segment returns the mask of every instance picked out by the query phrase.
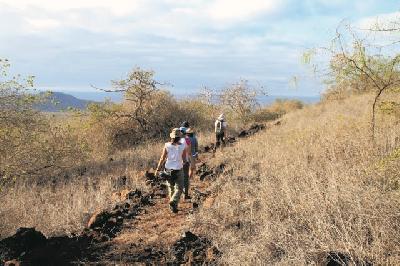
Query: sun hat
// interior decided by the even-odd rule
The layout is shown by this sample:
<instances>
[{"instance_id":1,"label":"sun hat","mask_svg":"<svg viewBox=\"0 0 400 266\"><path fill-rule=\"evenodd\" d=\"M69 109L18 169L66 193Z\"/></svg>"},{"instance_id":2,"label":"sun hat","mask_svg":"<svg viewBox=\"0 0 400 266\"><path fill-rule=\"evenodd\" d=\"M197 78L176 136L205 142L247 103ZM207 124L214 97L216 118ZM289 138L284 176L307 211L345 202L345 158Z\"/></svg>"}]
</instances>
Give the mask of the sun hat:
<instances>
[{"instance_id":1,"label":"sun hat","mask_svg":"<svg viewBox=\"0 0 400 266\"><path fill-rule=\"evenodd\" d=\"M182 135L182 134L179 128L176 128L172 129L172 130L170 134L170 137L173 138L181 137Z\"/></svg>"},{"instance_id":2,"label":"sun hat","mask_svg":"<svg viewBox=\"0 0 400 266\"><path fill-rule=\"evenodd\" d=\"M189 128L190 126L188 121L184 121L183 123L182 121L181 127Z\"/></svg>"},{"instance_id":3,"label":"sun hat","mask_svg":"<svg viewBox=\"0 0 400 266\"><path fill-rule=\"evenodd\" d=\"M224 120L225 118L224 114L222 113L221 113L218 118L218 120Z\"/></svg>"}]
</instances>

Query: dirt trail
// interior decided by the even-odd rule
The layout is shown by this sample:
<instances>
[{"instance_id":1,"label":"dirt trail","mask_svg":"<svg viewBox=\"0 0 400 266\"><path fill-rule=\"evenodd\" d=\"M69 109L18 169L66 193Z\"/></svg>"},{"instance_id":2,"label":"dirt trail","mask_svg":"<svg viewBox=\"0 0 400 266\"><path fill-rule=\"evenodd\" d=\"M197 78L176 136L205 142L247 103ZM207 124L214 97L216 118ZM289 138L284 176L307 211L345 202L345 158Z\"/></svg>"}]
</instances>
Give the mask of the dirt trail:
<instances>
[{"instance_id":1,"label":"dirt trail","mask_svg":"<svg viewBox=\"0 0 400 266\"><path fill-rule=\"evenodd\" d=\"M182 237L184 233L190 230L190 223L188 219L189 215L193 213L193 205L198 203L190 200L184 201L182 196L179 206L179 210L177 214L172 213L168 206L168 198L158 198L154 200L154 205L146 207L143 212L134 218L124 222L122 230L119 235L107 243L107 250L104 255L104 260L101 262L108 262L118 260L122 262L162 262L169 262L173 260L171 252L171 247ZM201 191L205 191L211 182L207 181L200 181L198 176L195 176L192 181L191 188Z\"/></svg>"},{"instance_id":2,"label":"dirt trail","mask_svg":"<svg viewBox=\"0 0 400 266\"><path fill-rule=\"evenodd\" d=\"M191 181L191 192L192 200L185 201L182 196L179 206L179 211L176 215L170 211L168 205L168 199L164 183L151 173L145 172L150 192L132 191L120 194L126 198L120 202L111 210L105 210L92 217L87 229L79 235L71 237L57 237L45 239L42 234L31 229L23 229L15 235L0 242L0 258L4 261L14 259L32 264L72 264L86 262L95 262L103 264L157 264L174 263L178 264L205 263L214 263L220 253L205 236L196 236L197 230L190 228L190 215L197 210L209 193L208 189L213 179L218 177L224 170L224 165L212 167L212 144L202 148L201 161L198 165L198 172ZM265 125L253 125L250 129L240 132L239 137L245 137L252 135L265 128ZM229 142L233 143L238 140L234 137L228 137ZM225 152L229 152L230 147L226 147ZM38 244L32 244L36 238Z\"/></svg>"}]
</instances>

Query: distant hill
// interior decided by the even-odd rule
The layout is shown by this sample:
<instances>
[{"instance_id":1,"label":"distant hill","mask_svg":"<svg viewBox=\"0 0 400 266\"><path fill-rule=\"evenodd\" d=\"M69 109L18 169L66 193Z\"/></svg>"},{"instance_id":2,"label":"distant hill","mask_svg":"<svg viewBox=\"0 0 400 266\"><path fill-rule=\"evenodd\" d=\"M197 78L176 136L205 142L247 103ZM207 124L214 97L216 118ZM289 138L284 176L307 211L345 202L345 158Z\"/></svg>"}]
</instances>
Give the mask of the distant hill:
<instances>
[{"instance_id":1,"label":"distant hill","mask_svg":"<svg viewBox=\"0 0 400 266\"><path fill-rule=\"evenodd\" d=\"M72 108L82 110L86 109L88 104L93 103L95 102L93 101L83 100L68 94L60 92L53 92L44 103L38 104L36 107L38 110L46 112L58 112Z\"/></svg>"}]
</instances>

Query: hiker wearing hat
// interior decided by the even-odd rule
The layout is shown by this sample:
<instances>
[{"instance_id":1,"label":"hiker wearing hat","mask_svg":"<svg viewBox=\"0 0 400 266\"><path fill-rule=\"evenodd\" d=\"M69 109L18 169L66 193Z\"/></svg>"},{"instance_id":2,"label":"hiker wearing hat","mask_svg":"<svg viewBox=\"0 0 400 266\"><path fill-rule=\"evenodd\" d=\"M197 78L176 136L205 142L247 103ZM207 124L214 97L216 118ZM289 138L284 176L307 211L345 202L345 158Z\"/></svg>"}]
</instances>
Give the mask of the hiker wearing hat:
<instances>
[{"instance_id":1,"label":"hiker wearing hat","mask_svg":"<svg viewBox=\"0 0 400 266\"><path fill-rule=\"evenodd\" d=\"M186 146L186 154L183 166L184 186L184 195L185 200L189 200L191 198L189 195L189 180L191 160L191 145L191 141L189 137L187 136L187 132L189 124L188 122L184 122L180 128L179 129L181 132L183 136L180 143L184 143ZM188 126L186 127L183 126Z\"/></svg>"},{"instance_id":2,"label":"hiker wearing hat","mask_svg":"<svg viewBox=\"0 0 400 266\"><path fill-rule=\"evenodd\" d=\"M188 130L187 128L186 135L189 137L191 145L191 158L189 175L189 179L192 179L193 176L196 171L196 162L198 158L198 142L194 129L190 128ZM188 182L187 187L189 187L189 183Z\"/></svg>"},{"instance_id":3,"label":"hiker wearing hat","mask_svg":"<svg viewBox=\"0 0 400 266\"><path fill-rule=\"evenodd\" d=\"M223 113L219 115L219 116L215 122L215 131L216 141L215 148L217 148L220 146L221 142L225 145L225 134L227 127L227 122L226 122L224 114Z\"/></svg>"},{"instance_id":4,"label":"hiker wearing hat","mask_svg":"<svg viewBox=\"0 0 400 266\"><path fill-rule=\"evenodd\" d=\"M170 134L171 140L165 144L155 173L156 177L165 163L165 171L168 176L168 181L169 196L170 200L169 202L170 208L172 212L177 213L178 211L178 205L183 189L184 184L183 175L183 163L187 156L186 151L186 145L181 142L182 134L179 128L174 128Z\"/></svg>"}]
</instances>

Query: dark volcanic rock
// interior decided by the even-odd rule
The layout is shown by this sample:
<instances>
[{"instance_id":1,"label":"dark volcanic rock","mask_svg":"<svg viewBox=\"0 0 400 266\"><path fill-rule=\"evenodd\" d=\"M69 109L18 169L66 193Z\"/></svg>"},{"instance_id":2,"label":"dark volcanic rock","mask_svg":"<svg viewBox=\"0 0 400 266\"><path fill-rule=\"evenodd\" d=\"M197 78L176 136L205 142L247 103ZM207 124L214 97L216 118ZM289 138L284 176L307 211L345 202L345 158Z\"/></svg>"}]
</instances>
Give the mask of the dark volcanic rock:
<instances>
[{"instance_id":1,"label":"dark volcanic rock","mask_svg":"<svg viewBox=\"0 0 400 266\"><path fill-rule=\"evenodd\" d=\"M347 254L346 254L339 252L329 252L326 259L327 259L326 264L328 266L334 266L349 265L349 264L351 261L351 257Z\"/></svg>"},{"instance_id":2,"label":"dark volcanic rock","mask_svg":"<svg viewBox=\"0 0 400 266\"><path fill-rule=\"evenodd\" d=\"M107 211L100 211L102 212L95 213L90 219L87 226L88 228L93 229L98 227L102 227L111 216L111 214Z\"/></svg>"},{"instance_id":3,"label":"dark volcanic rock","mask_svg":"<svg viewBox=\"0 0 400 266\"><path fill-rule=\"evenodd\" d=\"M19 257L25 253L32 251L35 248L43 246L46 244L46 237L40 232L35 230L35 228L19 228L16 233L16 234L10 237L3 239L0 243L0 258L2 262Z\"/></svg>"},{"instance_id":4,"label":"dark volcanic rock","mask_svg":"<svg viewBox=\"0 0 400 266\"><path fill-rule=\"evenodd\" d=\"M226 142L231 143L235 143L236 142L236 138L232 136L229 136L226 138Z\"/></svg>"},{"instance_id":5,"label":"dark volcanic rock","mask_svg":"<svg viewBox=\"0 0 400 266\"><path fill-rule=\"evenodd\" d=\"M327 253L326 260L325 262L327 266L334 266L353 265L357 265L370 266L374 265L372 262L367 259L361 259L357 257L353 257L350 255L344 252L334 251L332 251Z\"/></svg>"},{"instance_id":6,"label":"dark volcanic rock","mask_svg":"<svg viewBox=\"0 0 400 266\"><path fill-rule=\"evenodd\" d=\"M196 173L199 177L202 182L206 177L212 177L214 175L214 171L205 163L204 163L199 166L197 171L196 172Z\"/></svg>"},{"instance_id":7,"label":"dark volcanic rock","mask_svg":"<svg viewBox=\"0 0 400 266\"><path fill-rule=\"evenodd\" d=\"M215 144L214 143L210 143L209 145L204 146L201 150L201 152L207 153L209 152L213 152L215 148Z\"/></svg>"},{"instance_id":8,"label":"dark volcanic rock","mask_svg":"<svg viewBox=\"0 0 400 266\"><path fill-rule=\"evenodd\" d=\"M239 134L238 137L241 138L247 137L255 134L261 130L265 129L265 125L261 124L253 124L250 128L246 130L242 130Z\"/></svg>"},{"instance_id":9,"label":"dark volcanic rock","mask_svg":"<svg viewBox=\"0 0 400 266\"><path fill-rule=\"evenodd\" d=\"M171 253L175 259L170 263L177 264L183 264L187 263L194 264L206 264L215 263L218 258L220 257L221 253L212 245L211 241L205 238L197 236L189 231L184 233L183 237L174 244L171 249Z\"/></svg>"},{"instance_id":10,"label":"dark volcanic rock","mask_svg":"<svg viewBox=\"0 0 400 266\"><path fill-rule=\"evenodd\" d=\"M91 253L87 250L92 240L93 239L85 235L74 237L62 236L58 237L46 238L42 233L37 231L33 228L19 228L15 235L0 241L0 247L1 261L3 262L14 259L21 262L22 265L63 265L72 263L82 257L87 257L85 256Z\"/></svg>"},{"instance_id":11,"label":"dark volcanic rock","mask_svg":"<svg viewBox=\"0 0 400 266\"><path fill-rule=\"evenodd\" d=\"M62 236L47 238L41 233L32 228L20 228L15 235L0 241L0 259L2 263L14 259L28 265L62 265L85 262L97 261L103 252L96 244L108 241L117 235L120 231L123 224L124 218L132 218L142 211L144 207L152 204L152 195L136 190L128 193L128 199L124 202L119 203L111 210L104 210L93 215L88 224L88 226L79 236Z\"/></svg>"},{"instance_id":12,"label":"dark volcanic rock","mask_svg":"<svg viewBox=\"0 0 400 266\"><path fill-rule=\"evenodd\" d=\"M167 196L167 188L165 184L166 179L158 175L159 176L155 176L155 174L148 171L146 171L145 176L144 176L146 180L146 184L150 185L152 189L152 192L150 196L152 198L166 198Z\"/></svg>"}]
</instances>

